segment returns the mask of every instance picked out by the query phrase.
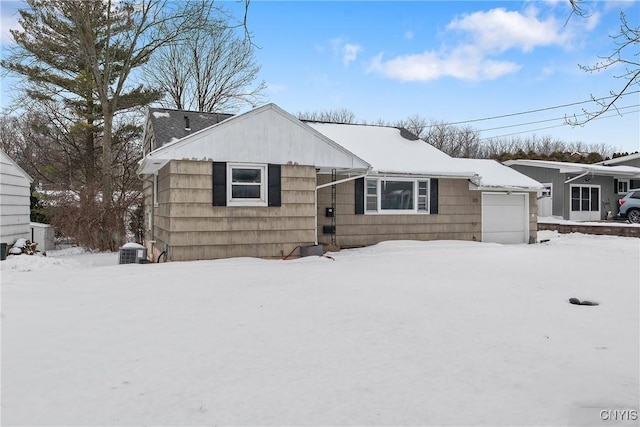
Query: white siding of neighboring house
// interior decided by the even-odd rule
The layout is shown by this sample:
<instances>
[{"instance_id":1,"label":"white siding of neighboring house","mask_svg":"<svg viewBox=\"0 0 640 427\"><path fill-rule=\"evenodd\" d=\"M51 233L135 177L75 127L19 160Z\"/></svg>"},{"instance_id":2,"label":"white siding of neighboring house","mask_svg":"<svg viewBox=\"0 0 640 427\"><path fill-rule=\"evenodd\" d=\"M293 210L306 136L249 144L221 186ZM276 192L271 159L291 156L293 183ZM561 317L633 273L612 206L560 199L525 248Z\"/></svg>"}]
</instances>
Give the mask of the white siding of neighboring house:
<instances>
[{"instance_id":1,"label":"white siding of neighboring house","mask_svg":"<svg viewBox=\"0 0 640 427\"><path fill-rule=\"evenodd\" d=\"M30 239L30 185L32 178L23 171L7 154L0 150L0 242L10 244L14 243L19 238L23 238Z\"/></svg>"}]
</instances>

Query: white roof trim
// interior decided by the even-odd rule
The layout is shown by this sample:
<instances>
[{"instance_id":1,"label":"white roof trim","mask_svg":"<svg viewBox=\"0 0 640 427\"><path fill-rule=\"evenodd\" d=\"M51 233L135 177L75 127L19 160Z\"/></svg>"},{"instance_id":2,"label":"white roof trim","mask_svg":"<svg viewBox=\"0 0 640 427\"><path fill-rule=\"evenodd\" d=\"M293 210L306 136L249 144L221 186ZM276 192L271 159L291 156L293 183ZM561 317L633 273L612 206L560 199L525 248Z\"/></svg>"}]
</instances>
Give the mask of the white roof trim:
<instances>
[{"instance_id":1,"label":"white roof trim","mask_svg":"<svg viewBox=\"0 0 640 427\"><path fill-rule=\"evenodd\" d=\"M508 160L503 163L508 166L517 165L539 168L555 169L562 173L578 173L589 172L595 175L610 176L635 177L640 177L640 168L628 166L606 166L598 164L589 164L562 162L559 162L536 160L521 159L517 160Z\"/></svg>"},{"instance_id":2,"label":"white roof trim","mask_svg":"<svg viewBox=\"0 0 640 427\"><path fill-rule=\"evenodd\" d=\"M633 160L640 159L640 153L636 153L624 156L623 156L608 160L600 161L602 162L598 162L595 164L602 165L606 165L622 163L623 162Z\"/></svg>"},{"instance_id":3,"label":"white roof trim","mask_svg":"<svg viewBox=\"0 0 640 427\"><path fill-rule=\"evenodd\" d=\"M321 140L332 149L351 159L351 165L347 166L328 164L310 164L324 169L329 168L334 168L339 170L350 169L362 171L370 169L371 165L367 162L329 138L313 129L276 105L271 103L242 114L234 116L209 127L193 133L181 139L168 143L148 154L141 160L137 171L139 175L152 173L162 167L171 160L176 160L185 157L175 154L177 150L181 150L193 143L201 142L203 135L234 126L241 126L241 122L258 115L268 110L274 111L304 132ZM220 161L238 161L242 159L220 159ZM213 160L209 158L202 158L199 160Z\"/></svg>"}]
</instances>

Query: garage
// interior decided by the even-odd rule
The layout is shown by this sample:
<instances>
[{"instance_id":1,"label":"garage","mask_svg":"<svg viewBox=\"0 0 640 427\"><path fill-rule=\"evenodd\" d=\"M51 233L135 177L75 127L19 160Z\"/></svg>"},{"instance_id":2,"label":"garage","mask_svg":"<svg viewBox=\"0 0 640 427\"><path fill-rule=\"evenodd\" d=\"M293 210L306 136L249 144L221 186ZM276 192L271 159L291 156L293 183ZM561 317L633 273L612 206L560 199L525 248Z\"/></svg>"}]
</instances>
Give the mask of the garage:
<instances>
[{"instance_id":1,"label":"garage","mask_svg":"<svg viewBox=\"0 0 640 427\"><path fill-rule=\"evenodd\" d=\"M529 242L528 197L528 193L482 193L482 241L508 244L525 243Z\"/></svg>"}]
</instances>

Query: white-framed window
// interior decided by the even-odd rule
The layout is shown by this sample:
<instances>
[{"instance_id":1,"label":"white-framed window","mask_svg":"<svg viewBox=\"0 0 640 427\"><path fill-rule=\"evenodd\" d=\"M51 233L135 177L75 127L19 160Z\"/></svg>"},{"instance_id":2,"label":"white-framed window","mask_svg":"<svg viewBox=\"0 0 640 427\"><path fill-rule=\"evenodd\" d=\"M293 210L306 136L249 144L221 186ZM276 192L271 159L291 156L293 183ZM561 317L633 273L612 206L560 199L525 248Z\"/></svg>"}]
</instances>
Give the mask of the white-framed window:
<instances>
[{"instance_id":1,"label":"white-framed window","mask_svg":"<svg viewBox=\"0 0 640 427\"><path fill-rule=\"evenodd\" d=\"M267 165L245 164L227 164L227 206L267 206Z\"/></svg>"},{"instance_id":2,"label":"white-framed window","mask_svg":"<svg viewBox=\"0 0 640 427\"><path fill-rule=\"evenodd\" d=\"M366 178L365 206L365 212L369 214L380 213L378 214L401 213L429 213L429 179L383 178Z\"/></svg>"},{"instance_id":3,"label":"white-framed window","mask_svg":"<svg viewBox=\"0 0 640 427\"><path fill-rule=\"evenodd\" d=\"M630 188L630 180L626 179L619 179L617 182L617 193L620 194L627 194Z\"/></svg>"},{"instance_id":4,"label":"white-framed window","mask_svg":"<svg viewBox=\"0 0 640 427\"><path fill-rule=\"evenodd\" d=\"M576 212L600 212L600 186L577 185L573 185L570 187L571 207L571 211Z\"/></svg>"}]
</instances>

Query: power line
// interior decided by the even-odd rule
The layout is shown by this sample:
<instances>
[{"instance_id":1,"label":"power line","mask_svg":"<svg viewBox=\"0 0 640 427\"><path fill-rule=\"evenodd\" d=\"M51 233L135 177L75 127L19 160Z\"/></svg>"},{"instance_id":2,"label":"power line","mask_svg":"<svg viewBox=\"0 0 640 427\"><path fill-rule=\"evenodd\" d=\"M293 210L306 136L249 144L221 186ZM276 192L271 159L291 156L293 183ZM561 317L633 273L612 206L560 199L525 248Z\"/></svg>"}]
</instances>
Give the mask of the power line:
<instances>
[{"instance_id":1,"label":"power line","mask_svg":"<svg viewBox=\"0 0 640 427\"><path fill-rule=\"evenodd\" d=\"M606 97L600 98L560 105L531 110L520 112L501 115L483 118L467 120L455 122L444 123L444 125L456 125L476 122L496 119L510 117L527 114L545 111L579 105L613 98L616 96L614 95ZM622 94L621 96L623 96L640 93L640 90Z\"/></svg>"},{"instance_id":2,"label":"power line","mask_svg":"<svg viewBox=\"0 0 640 427\"><path fill-rule=\"evenodd\" d=\"M567 126L567 124L562 124L560 125L550 126L546 127L517 132L501 135L499 135L483 138L480 139L485 141L491 139L497 138L501 138L528 133L544 130L556 128ZM615 117L619 114L612 114L607 116L600 116L593 119L593 120L597 120ZM640 112L640 110L635 110L633 111L629 111L628 113Z\"/></svg>"},{"instance_id":3,"label":"power line","mask_svg":"<svg viewBox=\"0 0 640 427\"><path fill-rule=\"evenodd\" d=\"M532 124L536 124L554 121L559 120L564 120L566 117L559 117L561 118L556 118L543 120L524 123L503 126L485 129L478 130L478 132L490 131L515 127L523 126ZM617 110L624 110L630 108L635 108L639 106L637 103L636 105L625 106L621 107L617 107ZM589 113L582 113L576 115L576 117L585 116ZM605 116L608 117L612 117L618 115L615 114L611 116Z\"/></svg>"}]
</instances>

